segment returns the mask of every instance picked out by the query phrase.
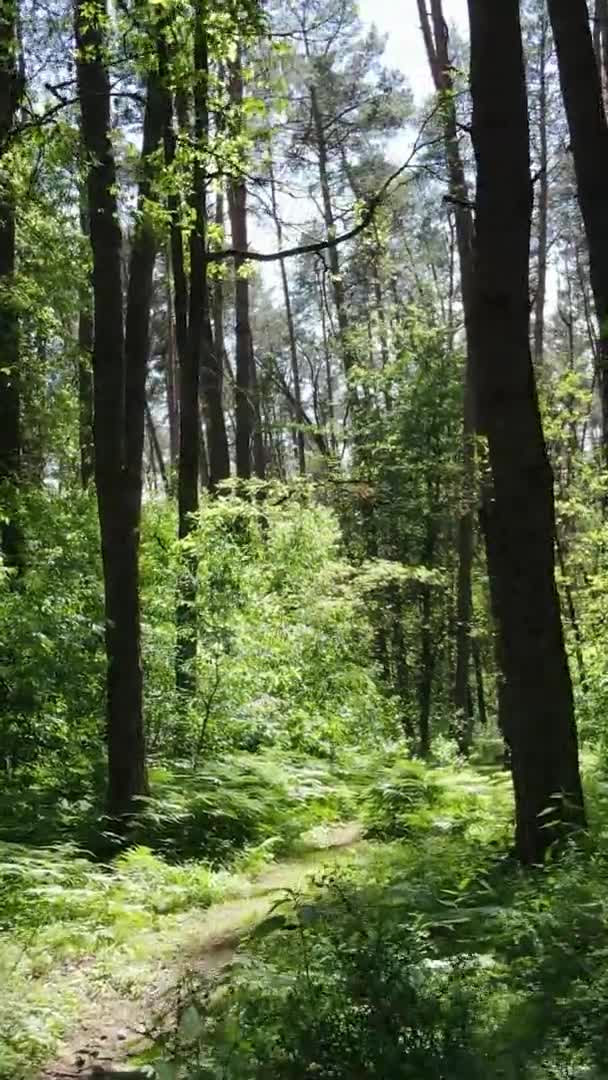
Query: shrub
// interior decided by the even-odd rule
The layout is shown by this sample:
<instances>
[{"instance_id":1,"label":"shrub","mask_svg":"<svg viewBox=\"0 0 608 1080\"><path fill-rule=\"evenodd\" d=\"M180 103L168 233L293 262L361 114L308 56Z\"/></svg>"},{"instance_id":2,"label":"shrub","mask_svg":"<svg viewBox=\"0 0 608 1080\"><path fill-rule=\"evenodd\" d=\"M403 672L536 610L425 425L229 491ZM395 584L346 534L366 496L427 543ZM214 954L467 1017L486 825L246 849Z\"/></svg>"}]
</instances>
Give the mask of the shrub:
<instances>
[{"instance_id":1,"label":"shrub","mask_svg":"<svg viewBox=\"0 0 608 1080\"><path fill-rule=\"evenodd\" d=\"M408 835L415 825L417 812L433 806L439 801L441 789L428 770L423 764L412 761L402 761L395 763L370 785L364 795L363 810L363 819L370 836L383 839L397 839Z\"/></svg>"}]
</instances>

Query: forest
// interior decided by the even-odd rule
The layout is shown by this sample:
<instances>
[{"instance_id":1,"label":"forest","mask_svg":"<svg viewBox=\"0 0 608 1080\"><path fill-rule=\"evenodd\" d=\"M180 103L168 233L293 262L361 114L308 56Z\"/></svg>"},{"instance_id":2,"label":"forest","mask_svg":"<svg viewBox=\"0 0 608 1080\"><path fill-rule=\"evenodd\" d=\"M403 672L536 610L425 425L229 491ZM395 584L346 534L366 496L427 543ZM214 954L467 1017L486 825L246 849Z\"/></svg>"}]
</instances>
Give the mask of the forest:
<instances>
[{"instance_id":1,"label":"forest","mask_svg":"<svg viewBox=\"0 0 608 1080\"><path fill-rule=\"evenodd\" d=\"M367 0L33 0L0 0L0 1080L602 1080L608 1068L608 0L466 0L456 18L455 0L394 0L384 7L415 43L399 60Z\"/></svg>"}]
</instances>

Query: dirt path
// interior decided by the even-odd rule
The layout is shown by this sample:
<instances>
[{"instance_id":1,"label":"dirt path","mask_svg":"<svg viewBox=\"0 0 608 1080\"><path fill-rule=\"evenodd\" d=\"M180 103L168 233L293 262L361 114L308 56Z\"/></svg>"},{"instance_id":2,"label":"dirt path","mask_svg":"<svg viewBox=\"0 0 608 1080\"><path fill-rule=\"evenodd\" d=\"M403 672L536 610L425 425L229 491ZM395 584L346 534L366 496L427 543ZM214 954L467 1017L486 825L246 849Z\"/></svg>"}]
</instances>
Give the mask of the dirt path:
<instances>
[{"instance_id":1,"label":"dirt path","mask_svg":"<svg viewBox=\"0 0 608 1080\"><path fill-rule=\"evenodd\" d=\"M136 1080L144 1075L125 1066L129 1056L144 1048L149 1039L149 1026L156 1017L173 1010L177 989L191 973L213 975L230 962L240 942L267 913L279 894L286 889L299 890L305 888L310 879L328 867L350 859L362 842L361 826L354 824L320 827L307 836L307 848L299 858L278 863L251 880L250 888L245 896L186 913L180 923L172 950L162 952L145 985L128 994L119 980L114 986L111 979L97 979L93 968L84 982L83 1002L76 1028L68 1032L60 1055L38 1075L38 1080L102 1080L109 1077Z\"/></svg>"}]
</instances>

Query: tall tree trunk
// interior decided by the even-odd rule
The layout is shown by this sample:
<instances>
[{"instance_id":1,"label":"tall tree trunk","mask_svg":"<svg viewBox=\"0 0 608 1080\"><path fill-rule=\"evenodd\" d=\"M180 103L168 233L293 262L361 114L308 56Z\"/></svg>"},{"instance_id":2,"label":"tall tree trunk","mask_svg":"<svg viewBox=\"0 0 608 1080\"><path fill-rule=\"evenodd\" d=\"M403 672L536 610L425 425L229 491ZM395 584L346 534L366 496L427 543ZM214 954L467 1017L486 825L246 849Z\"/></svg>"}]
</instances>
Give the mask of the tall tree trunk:
<instances>
[{"instance_id":1,"label":"tall tree trunk","mask_svg":"<svg viewBox=\"0 0 608 1080\"><path fill-rule=\"evenodd\" d=\"M544 352L545 315L547 272L549 177L547 114L548 102L547 82L548 44L548 21L544 8L541 13L541 36L539 48L539 110L538 129L540 154L539 167L537 257L537 273L536 292L534 302L534 336L533 355L534 363L537 368L542 364Z\"/></svg>"},{"instance_id":2,"label":"tall tree trunk","mask_svg":"<svg viewBox=\"0 0 608 1080\"><path fill-rule=\"evenodd\" d=\"M295 403L296 419L299 426L296 431L296 445L299 475L304 476L306 472L305 443L304 434L302 427L302 401L300 375L294 322L289 285L285 260L281 258L280 265L282 288L289 342L291 371L293 387L293 399ZM281 250L283 233L276 194L276 186L272 156L269 160L269 169L272 213L275 226L278 250Z\"/></svg>"},{"instance_id":3,"label":"tall tree trunk","mask_svg":"<svg viewBox=\"0 0 608 1080\"><path fill-rule=\"evenodd\" d=\"M474 548L475 435L475 406L473 386L473 354L474 346L472 330L474 230L464 166L460 150L447 25L444 19L441 0L431 0L431 21L427 13L425 0L418 0L419 14L431 72L442 104L441 114L450 193L454 207L467 347L463 392L462 457L462 501L457 534L458 567L456 609L456 660L454 678L454 704L457 720L457 731L461 751L468 752L471 736L469 704L470 633L471 621L471 577Z\"/></svg>"},{"instance_id":4,"label":"tall tree trunk","mask_svg":"<svg viewBox=\"0 0 608 1080\"><path fill-rule=\"evenodd\" d=\"M167 333L167 349L165 359L165 375L169 437L169 452L171 473L176 474L178 462L179 442L178 380L177 373L176 339L171 276L171 258L170 246L167 250L166 263Z\"/></svg>"},{"instance_id":5,"label":"tall tree trunk","mask_svg":"<svg viewBox=\"0 0 608 1080\"><path fill-rule=\"evenodd\" d=\"M88 287L86 296L81 303L78 324L78 382L80 475L83 489L87 490L94 473L93 403L93 384L92 361L94 339L91 289ZM89 221L86 205L85 191L80 192L80 217L82 234L89 239Z\"/></svg>"},{"instance_id":6,"label":"tall tree trunk","mask_svg":"<svg viewBox=\"0 0 608 1080\"><path fill-rule=\"evenodd\" d=\"M485 694L483 666L479 644L477 640L473 639L472 644L472 652L475 675L476 691L479 725L485 728L487 725L487 715Z\"/></svg>"},{"instance_id":7,"label":"tall tree trunk","mask_svg":"<svg viewBox=\"0 0 608 1080\"><path fill-rule=\"evenodd\" d=\"M328 170L329 164L328 151L323 122L323 118L319 104L316 86L312 82L309 88L311 110L316 142L320 186L326 235L329 239L336 234L336 224L331 195ZM343 278L340 272L340 264L338 248L334 246L328 250L334 302L339 333L341 354L345 373L347 377L357 359L349 343L349 324Z\"/></svg>"},{"instance_id":8,"label":"tall tree trunk","mask_svg":"<svg viewBox=\"0 0 608 1080\"><path fill-rule=\"evenodd\" d=\"M537 400L529 343L529 288L528 271L532 199L530 171L527 102L518 0L489 5L483 0L468 0L471 31L471 78L474 144L477 172L474 318L476 378L480 422L487 436L493 484L493 573L503 658L509 696L508 738L511 750L516 812L516 847L521 862L534 864L566 827L584 822L571 682L565 651L554 571L554 516L552 475L546 453ZM540 817L551 806L551 817Z\"/></svg>"},{"instance_id":9,"label":"tall tree trunk","mask_svg":"<svg viewBox=\"0 0 608 1080\"><path fill-rule=\"evenodd\" d=\"M0 354L2 358L0 369L0 496L3 511L0 532L3 557L7 565L17 570L23 567L23 536L17 520L16 505L17 487L19 482L21 458L21 442L19 356L19 323L15 298L13 294L16 256L15 217L15 200L10 166L6 159L8 141L14 122L22 90L16 59L17 49L17 0L5 0L0 9Z\"/></svg>"},{"instance_id":10,"label":"tall tree trunk","mask_svg":"<svg viewBox=\"0 0 608 1080\"><path fill-rule=\"evenodd\" d=\"M210 288L206 273L203 289L204 327L202 380L203 384L203 395L206 407L209 472L208 486L212 491L222 482L230 478L230 459L223 400L224 372L224 358L225 350L223 328L223 282L218 278ZM216 196L215 223L220 226L224 225L223 196L219 191Z\"/></svg>"},{"instance_id":11,"label":"tall tree trunk","mask_svg":"<svg viewBox=\"0 0 608 1080\"><path fill-rule=\"evenodd\" d=\"M206 186L204 172L199 155L205 152L208 133L208 52L205 21L206 13L205 0L198 0L194 8L194 126L195 153L192 189L190 202L193 221L189 242L190 273L187 327L180 356L179 400L180 423L178 486L178 537L182 542L192 533L199 507L199 476L201 457L200 404L200 379L205 322L206 261L205 252L206 222ZM183 700L192 695L196 688L197 629L196 625L197 567L195 555L189 551L183 553L180 567L176 616L177 647L176 652L176 687ZM180 273L184 273L182 256ZM184 128L183 114L179 125ZM174 273L177 261L174 254ZM179 290L185 287L185 279Z\"/></svg>"},{"instance_id":12,"label":"tall tree trunk","mask_svg":"<svg viewBox=\"0 0 608 1080\"><path fill-rule=\"evenodd\" d=\"M602 96L601 81L595 57L586 0L547 0L557 55L562 93L568 122L577 183L577 190L589 251L591 281L599 329L599 384L604 458L608 463L608 194L604 178L608 175L608 129Z\"/></svg>"},{"instance_id":13,"label":"tall tree trunk","mask_svg":"<svg viewBox=\"0 0 608 1080\"><path fill-rule=\"evenodd\" d=\"M113 816L131 813L134 798L147 790L143 717L138 558L141 502L146 370L149 345L149 319L155 249L154 234L144 212L151 191L145 163L159 141L162 115L160 97L154 75L148 81L142 154L144 169L139 195L139 216L130 257L126 328L123 316L121 236L116 197L116 170L111 141L110 82L104 60L105 50L103 28L107 19L105 0L76 0L75 19L78 88L81 108L83 140L89 161L87 183L90 238L93 252L94 338L93 355L95 470L104 575L107 665L108 809Z\"/></svg>"},{"instance_id":14,"label":"tall tree trunk","mask_svg":"<svg viewBox=\"0 0 608 1080\"><path fill-rule=\"evenodd\" d=\"M250 313L249 281L243 271L246 261L245 256L239 255L234 259L235 281L236 390L236 460L237 476L245 481L251 477L252 453L254 449L254 431L257 421L256 415L254 379L255 375ZM229 207L233 247L244 253L248 245L247 213L247 192L244 178L240 175L229 185ZM234 108L241 109L243 102L243 83L240 53L231 67L230 80L230 97ZM262 464L259 460L259 443L255 466L257 472Z\"/></svg>"}]
</instances>

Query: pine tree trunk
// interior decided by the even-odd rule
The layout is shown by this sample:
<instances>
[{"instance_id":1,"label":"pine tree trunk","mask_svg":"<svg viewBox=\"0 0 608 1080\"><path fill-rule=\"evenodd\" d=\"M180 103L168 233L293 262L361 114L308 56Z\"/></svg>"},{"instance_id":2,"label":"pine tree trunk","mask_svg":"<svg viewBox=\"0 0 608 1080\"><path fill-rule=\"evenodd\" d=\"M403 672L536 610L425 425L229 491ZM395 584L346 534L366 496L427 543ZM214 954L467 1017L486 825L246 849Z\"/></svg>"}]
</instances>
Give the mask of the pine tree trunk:
<instances>
[{"instance_id":1,"label":"pine tree trunk","mask_svg":"<svg viewBox=\"0 0 608 1080\"><path fill-rule=\"evenodd\" d=\"M457 720L456 730L461 751L468 752L472 736L469 702L470 633L471 625L471 577L474 548L475 436L475 400L473 388L473 357L472 312L473 280L473 221L469 203L469 195L459 141L447 26L443 14L441 0L431 0L431 22L427 14L425 0L418 0L419 15L430 67L436 89L441 99L444 142L450 192L454 207L467 347L463 392L462 457L462 505L458 522L457 541L458 563L456 609L456 660L454 678L454 706Z\"/></svg>"},{"instance_id":2,"label":"pine tree trunk","mask_svg":"<svg viewBox=\"0 0 608 1080\"><path fill-rule=\"evenodd\" d=\"M599 368L598 377L601 407L604 458L608 462L608 196L605 179L608 174L608 129L602 96L601 81L595 57L586 0L547 0L559 68L561 87L568 123L577 184L578 198L584 223L589 253L591 281L599 329Z\"/></svg>"},{"instance_id":3,"label":"pine tree trunk","mask_svg":"<svg viewBox=\"0 0 608 1080\"><path fill-rule=\"evenodd\" d=\"M230 459L223 400L224 370L223 303L222 283L219 279L210 288L206 273L203 288L203 312L204 324L202 380L207 419L208 459L209 470L208 485L211 491L230 477ZM215 224L223 226L223 196L219 192L216 196ZM216 311L219 303L221 315ZM219 332L219 339L215 336Z\"/></svg>"},{"instance_id":4,"label":"pine tree trunk","mask_svg":"<svg viewBox=\"0 0 608 1080\"><path fill-rule=\"evenodd\" d=\"M511 749L516 811L516 848L522 863L539 862L548 846L566 827L584 822L571 682L564 645L554 570L554 516L552 475L544 444L529 346L529 289L528 270L532 204L526 88L518 0L505 0L490 6L483 0L469 0L474 145L477 169L475 290L474 295L475 371L480 423L487 436L493 484L493 547L492 568L504 666L509 696L508 739ZM550 817L540 817L550 808Z\"/></svg>"},{"instance_id":5,"label":"pine tree trunk","mask_svg":"<svg viewBox=\"0 0 608 1080\"><path fill-rule=\"evenodd\" d=\"M295 330L287 270L285 264L285 260L281 259L280 264L281 279L290 351L290 358L293 389L293 398L295 403L296 419L299 426L296 432L296 446L299 475L304 476L306 472L305 443L304 434L302 427L303 420L302 415L303 410L302 405L300 375ZM269 161L269 169L272 211L276 232L277 246L281 250L283 233L276 194L276 187L272 157Z\"/></svg>"},{"instance_id":6,"label":"pine tree trunk","mask_svg":"<svg viewBox=\"0 0 608 1080\"><path fill-rule=\"evenodd\" d=\"M187 326L180 354L179 391L180 431L178 481L178 538L185 541L193 531L199 507L199 488L201 457L200 383L203 344L206 329L205 320L206 265L205 248L206 226L206 182L200 158L195 156L190 204L193 221L189 242L190 275ZM187 550L181 554L176 615L176 687L184 702L196 689L197 628L196 624L197 566L195 554ZM196 74L194 94L194 140L197 151L205 151L208 132L208 54L205 23L205 0L198 0L194 10L194 70ZM183 274L183 260L174 252L174 273L176 266L175 254ZM179 125L184 129L184 118L182 114ZM174 242L179 228L176 223ZM185 287L185 278L180 290Z\"/></svg>"},{"instance_id":7,"label":"pine tree trunk","mask_svg":"<svg viewBox=\"0 0 608 1080\"><path fill-rule=\"evenodd\" d=\"M178 464L179 438L178 385L175 326L171 274L171 261L170 250L168 248L166 262L167 329L167 348L165 360L165 375L169 437L169 450L171 474L175 476Z\"/></svg>"},{"instance_id":8,"label":"pine tree trunk","mask_svg":"<svg viewBox=\"0 0 608 1080\"><path fill-rule=\"evenodd\" d=\"M540 68L539 109L539 144L540 148L538 210L538 235L537 272L536 293L534 301L534 336L533 355L534 363L537 368L542 364L544 353L545 315L547 272L548 220L549 186L549 172L547 125L547 108L548 104L547 83L547 62L548 26L546 13L543 9L541 16L541 34L539 63Z\"/></svg>"},{"instance_id":9,"label":"pine tree trunk","mask_svg":"<svg viewBox=\"0 0 608 1080\"><path fill-rule=\"evenodd\" d=\"M21 461L21 400L19 370L19 323L16 305L12 293L16 262L15 202L11 176L6 164L7 141L14 122L21 92L16 63L17 37L16 33L17 7L15 0L5 0L0 9L0 353L2 360L0 367L0 497L3 511L0 532L3 558L7 565L17 570L23 568L23 538L16 514L16 503Z\"/></svg>"},{"instance_id":10,"label":"pine tree trunk","mask_svg":"<svg viewBox=\"0 0 608 1080\"><path fill-rule=\"evenodd\" d=\"M323 123L323 119L319 105L316 86L312 83L309 88L312 118L315 132L320 185L326 234L329 239L336 234L336 226L330 187L328 169L329 165L328 152ZM338 248L334 246L328 250L328 256L331 274L334 303L338 325L342 358L345 373L347 377L357 359L349 343L349 323L343 279L340 270Z\"/></svg>"},{"instance_id":11,"label":"pine tree trunk","mask_svg":"<svg viewBox=\"0 0 608 1080\"><path fill-rule=\"evenodd\" d=\"M255 476L264 481L266 474L266 454L264 444L264 437L262 415L262 407L255 353L252 350L251 359L251 396L254 421L253 430L253 460Z\"/></svg>"},{"instance_id":12,"label":"pine tree trunk","mask_svg":"<svg viewBox=\"0 0 608 1080\"><path fill-rule=\"evenodd\" d=\"M242 254L234 258L235 284L236 387L236 468L238 479L247 480L251 478L253 439L255 420L252 383L253 367L253 349L249 305L249 282L242 272L246 259ZM244 180L240 176L229 185L229 208L233 248L245 253L248 245L247 226L247 192ZM238 108L243 103L243 85L240 55L232 66L230 81L230 95L233 105Z\"/></svg>"},{"instance_id":13,"label":"pine tree trunk","mask_svg":"<svg viewBox=\"0 0 608 1080\"><path fill-rule=\"evenodd\" d=\"M78 88L81 108L83 140L89 161L87 183L90 238L93 252L94 338L93 356L95 475L99 513L105 592L107 675L108 808L113 817L132 813L135 797L147 791L143 718L138 559L142 480L146 372L150 306L155 249L153 232L142 216L136 231L131 252L126 330L123 315L121 236L116 197L116 171L110 135L110 83L104 60L103 28L107 15L104 0L76 0L75 13ZM160 137L160 119L152 77L149 83L144 124L143 164ZM146 175L140 184L139 205L141 211L150 191Z\"/></svg>"},{"instance_id":14,"label":"pine tree trunk","mask_svg":"<svg viewBox=\"0 0 608 1080\"><path fill-rule=\"evenodd\" d=\"M93 380L92 363L94 336L93 330L92 299L89 288L87 298L81 305L79 312L78 331L78 382L80 473L82 487L86 492L94 474L93 404ZM89 225L85 194L82 191L80 212L81 228L84 236L89 237Z\"/></svg>"}]
</instances>

